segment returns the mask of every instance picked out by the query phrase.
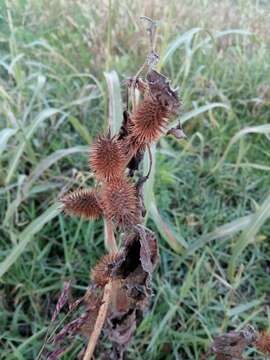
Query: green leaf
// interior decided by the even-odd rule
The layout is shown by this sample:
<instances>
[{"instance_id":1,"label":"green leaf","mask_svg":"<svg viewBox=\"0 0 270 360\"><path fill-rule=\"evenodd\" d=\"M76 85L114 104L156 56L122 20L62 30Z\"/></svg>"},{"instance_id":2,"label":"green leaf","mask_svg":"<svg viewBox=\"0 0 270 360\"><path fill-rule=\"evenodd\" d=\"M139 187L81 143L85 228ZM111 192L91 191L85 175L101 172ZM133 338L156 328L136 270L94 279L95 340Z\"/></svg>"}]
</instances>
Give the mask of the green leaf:
<instances>
[{"instance_id":1,"label":"green leaf","mask_svg":"<svg viewBox=\"0 0 270 360\"><path fill-rule=\"evenodd\" d=\"M92 139L90 134L87 128L82 124L80 122L76 117L70 115L69 117L68 115L68 120L72 125L77 132L86 143L89 144L92 142Z\"/></svg>"},{"instance_id":2,"label":"green leaf","mask_svg":"<svg viewBox=\"0 0 270 360\"><path fill-rule=\"evenodd\" d=\"M188 255L190 255L207 244L215 240L217 240L230 237L234 235L236 233L244 229L251 223L253 216L254 215L248 215L243 217L242 217L235 220L229 223L223 225L217 228L213 231L209 233L202 236L193 243L188 249Z\"/></svg>"},{"instance_id":3,"label":"green leaf","mask_svg":"<svg viewBox=\"0 0 270 360\"><path fill-rule=\"evenodd\" d=\"M242 313L247 311L262 304L263 300L264 299L257 299L259 300L254 300L249 302L245 304L241 304L227 311L227 316L230 317L237 316Z\"/></svg>"},{"instance_id":4,"label":"green leaf","mask_svg":"<svg viewBox=\"0 0 270 360\"><path fill-rule=\"evenodd\" d=\"M262 125L251 127L247 127L241 130L234 135L231 139L223 155L219 161L216 165L212 170L212 172L213 172L219 169L222 165L228 153L231 148L235 143L246 135L249 134L263 134L267 136L270 132L270 124L264 124L266 125Z\"/></svg>"},{"instance_id":5,"label":"green leaf","mask_svg":"<svg viewBox=\"0 0 270 360\"><path fill-rule=\"evenodd\" d=\"M17 130L15 129L10 128L6 128L0 131L0 156L5 149L7 145L9 138L15 134Z\"/></svg>"},{"instance_id":6,"label":"green leaf","mask_svg":"<svg viewBox=\"0 0 270 360\"><path fill-rule=\"evenodd\" d=\"M14 156L11 160L11 161L9 165L8 173L6 178L5 183L8 184L12 178L17 167L20 159L28 142L38 127L43 121L60 112L60 110L52 108L51 108L41 111L31 125L26 129L25 130L25 138L23 138L21 142L17 148Z\"/></svg>"},{"instance_id":7,"label":"green leaf","mask_svg":"<svg viewBox=\"0 0 270 360\"><path fill-rule=\"evenodd\" d=\"M173 55L176 50L183 45L187 43L191 42L192 39L194 35L203 30L201 29L203 28L193 28L183 34L178 35L168 46L163 57L160 62L159 67L160 70L169 60Z\"/></svg>"},{"instance_id":8,"label":"green leaf","mask_svg":"<svg viewBox=\"0 0 270 360\"><path fill-rule=\"evenodd\" d=\"M188 246L185 240L180 235L176 235L175 233L170 227L162 218L157 208L155 201L152 201L151 205L150 206L150 214L151 218L154 222L158 230L164 239L174 251L181 254L184 253Z\"/></svg>"},{"instance_id":9,"label":"green leaf","mask_svg":"<svg viewBox=\"0 0 270 360\"><path fill-rule=\"evenodd\" d=\"M39 232L43 227L47 223L50 221L60 213L60 205L57 203L50 207L41 215L37 218L24 229L18 237L18 243L12 248L10 253L5 259L5 260L0 263L0 278L2 277L23 253L26 247L32 240L35 234Z\"/></svg>"},{"instance_id":10,"label":"green leaf","mask_svg":"<svg viewBox=\"0 0 270 360\"><path fill-rule=\"evenodd\" d=\"M234 247L232 251L232 255L229 263L228 272L230 280L233 281L236 269L237 263L239 263L240 257L246 247L252 242L253 242L256 235L259 231L261 227L270 216L270 195L269 195L253 216L251 221L249 225L241 235Z\"/></svg>"}]
</instances>

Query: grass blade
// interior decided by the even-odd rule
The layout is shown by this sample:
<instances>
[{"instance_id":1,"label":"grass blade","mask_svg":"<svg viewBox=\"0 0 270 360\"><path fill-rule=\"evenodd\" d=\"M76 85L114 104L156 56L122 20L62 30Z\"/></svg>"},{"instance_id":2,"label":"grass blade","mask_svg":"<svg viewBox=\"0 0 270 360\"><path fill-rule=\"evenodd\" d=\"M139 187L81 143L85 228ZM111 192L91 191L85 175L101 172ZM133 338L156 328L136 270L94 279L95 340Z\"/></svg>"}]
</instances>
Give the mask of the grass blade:
<instances>
[{"instance_id":1,"label":"grass blade","mask_svg":"<svg viewBox=\"0 0 270 360\"><path fill-rule=\"evenodd\" d=\"M249 310L255 307L257 307L263 303L264 299L262 298L263 299L254 300L245 304L241 304L234 307L227 311L227 315L229 318L235 316L240 316L238 315Z\"/></svg>"},{"instance_id":2,"label":"grass blade","mask_svg":"<svg viewBox=\"0 0 270 360\"><path fill-rule=\"evenodd\" d=\"M156 155L156 146L157 145L153 144L150 149L152 159L151 172L148 179L144 185L144 203L147 213L149 212L150 206L153 201L155 201L154 196L154 181L155 175ZM146 151L144 157L143 164L144 170L144 174L145 176L148 172L150 167L150 160L148 151Z\"/></svg>"},{"instance_id":3,"label":"grass blade","mask_svg":"<svg viewBox=\"0 0 270 360\"><path fill-rule=\"evenodd\" d=\"M206 39L205 39L198 44L194 47L194 51L195 51L211 42L213 40L215 40L221 38L225 36L232 35L237 35L250 36L254 34L246 30L240 29L226 29L228 30L221 31L214 34L210 34L212 35Z\"/></svg>"},{"instance_id":4,"label":"grass blade","mask_svg":"<svg viewBox=\"0 0 270 360\"><path fill-rule=\"evenodd\" d=\"M158 230L164 239L175 252L180 254L184 253L188 246L185 240L180 236L175 234L173 230L170 227L162 218L157 208L156 204L153 200L150 206L150 214L151 218L154 222Z\"/></svg>"},{"instance_id":5,"label":"grass blade","mask_svg":"<svg viewBox=\"0 0 270 360\"><path fill-rule=\"evenodd\" d=\"M61 149L56 151L47 157L43 159L31 174L29 177L30 180L26 183L24 188L23 189L24 194L26 194L29 190L29 189L33 184L43 173L45 171L55 163L64 157L77 153L88 153L89 151L89 147L87 146L76 146L71 148L65 149Z\"/></svg>"},{"instance_id":6,"label":"grass blade","mask_svg":"<svg viewBox=\"0 0 270 360\"><path fill-rule=\"evenodd\" d=\"M87 128L82 124L80 122L76 117L70 115L69 117L68 115L68 120L72 125L77 132L86 143L89 144L92 142L92 138Z\"/></svg>"},{"instance_id":7,"label":"grass blade","mask_svg":"<svg viewBox=\"0 0 270 360\"><path fill-rule=\"evenodd\" d=\"M188 255L190 255L210 242L221 239L227 238L232 236L236 233L240 231L245 229L251 222L253 218L253 215L249 215L242 217L235 220L229 223L223 225L219 227L213 231L207 234L202 236L194 243L189 247L188 251Z\"/></svg>"},{"instance_id":8,"label":"grass blade","mask_svg":"<svg viewBox=\"0 0 270 360\"><path fill-rule=\"evenodd\" d=\"M10 128L6 128L0 131L0 156L5 149L8 141L11 136L15 134L17 130L15 129Z\"/></svg>"},{"instance_id":9,"label":"grass blade","mask_svg":"<svg viewBox=\"0 0 270 360\"><path fill-rule=\"evenodd\" d=\"M246 229L241 235L235 246L232 251L232 255L231 259L229 263L228 271L230 280L233 280L236 268L237 262L240 258L241 254L244 250L254 239L261 227L270 216L270 195L269 195L253 216L250 225Z\"/></svg>"},{"instance_id":10,"label":"grass blade","mask_svg":"<svg viewBox=\"0 0 270 360\"><path fill-rule=\"evenodd\" d=\"M112 70L114 71L104 73L107 83L109 94L109 126L111 130L113 135L117 133L120 129L122 124L123 113L123 109L121 93L121 88L119 78L116 72L117 71Z\"/></svg>"},{"instance_id":11,"label":"grass blade","mask_svg":"<svg viewBox=\"0 0 270 360\"><path fill-rule=\"evenodd\" d=\"M228 153L232 146L245 135L254 133L257 134L262 134L266 135L270 134L270 124L267 124L258 126L251 127L247 127L241 130L234 135L231 139L223 155L219 161L213 169L212 172L214 172L219 169L222 165L227 156Z\"/></svg>"},{"instance_id":12,"label":"grass blade","mask_svg":"<svg viewBox=\"0 0 270 360\"><path fill-rule=\"evenodd\" d=\"M215 108L223 108L229 110L230 108L229 106L223 103L209 103L211 104L204 105L193 110L189 112L187 112L182 115L181 116L181 123L183 124L189 120L203 113L211 110ZM178 120L177 120L172 123L172 127L177 125L178 124Z\"/></svg>"},{"instance_id":13,"label":"grass blade","mask_svg":"<svg viewBox=\"0 0 270 360\"><path fill-rule=\"evenodd\" d=\"M159 64L159 69L161 69L169 60L173 55L176 50L183 45L183 44L188 43L192 40L193 36L202 30L202 28L194 28L188 31L183 34L178 35L168 46L166 50L164 55Z\"/></svg>"},{"instance_id":14,"label":"grass blade","mask_svg":"<svg viewBox=\"0 0 270 360\"><path fill-rule=\"evenodd\" d=\"M152 144L151 149L152 164L151 171L148 181L144 185L144 202L146 209L147 213L149 214L151 218L154 222L157 228L161 235L174 251L178 253L183 253L187 247L185 240L180 236L176 236L173 231L168 224L164 221L160 215L155 201L154 192L154 186L156 155L156 146ZM150 166L150 160L148 152L146 152L144 158L144 174L147 174Z\"/></svg>"},{"instance_id":15,"label":"grass blade","mask_svg":"<svg viewBox=\"0 0 270 360\"><path fill-rule=\"evenodd\" d=\"M37 218L24 229L21 233L18 238L19 239L18 243L12 249L10 253L5 259L5 260L0 263L0 279L21 255L29 243L33 238L34 235L42 229L44 225L50 221L60 213L60 207L58 202L50 207L41 215Z\"/></svg>"},{"instance_id":16,"label":"grass blade","mask_svg":"<svg viewBox=\"0 0 270 360\"><path fill-rule=\"evenodd\" d=\"M60 112L58 109L51 108L41 111L39 114L33 122L33 124L26 129L25 133L25 137L21 142L17 149L15 154L10 163L7 176L5 182L6 186L10 182L17 167L19 163L19 161L23 153L27 143L31 138L35 131L42 122L52 116Z\"/></svg>"}]
</instances>

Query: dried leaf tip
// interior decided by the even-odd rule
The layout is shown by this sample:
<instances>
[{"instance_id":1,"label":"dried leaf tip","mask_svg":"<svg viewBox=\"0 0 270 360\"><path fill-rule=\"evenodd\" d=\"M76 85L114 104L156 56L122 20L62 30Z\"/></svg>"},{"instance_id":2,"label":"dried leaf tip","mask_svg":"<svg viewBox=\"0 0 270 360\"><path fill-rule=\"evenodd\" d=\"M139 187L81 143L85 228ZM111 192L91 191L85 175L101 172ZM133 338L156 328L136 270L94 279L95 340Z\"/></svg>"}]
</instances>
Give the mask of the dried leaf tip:
<instances>
[{"instance_id":1,"label":"dried leaf tip","mask_svg":"<svg viewBox=\"0 0 270 360\"><path fill-rule=\"evenodd\" d=\"M69 193L60 198L60 200L64 206L64 211L69 214L74 215L81 216L88 219L98 219L102 212L98 202L97 191L94 189L81 189Z\"/></svg>"},{"instance_id":2,"label":"dried leaf tip","mask_svg":"<svg viewBox=\"0 0 270 360\"><path fill-rule=\"evenodd\" d=\"M89 163L90 167L95 173L97 180L108 182L114 181L123 175L125 169L126 161L122 147L122 143L115 137L103 136L99 136L96 140L92 147L90 151L90 158Z\"/></svg>"}]
</instances>

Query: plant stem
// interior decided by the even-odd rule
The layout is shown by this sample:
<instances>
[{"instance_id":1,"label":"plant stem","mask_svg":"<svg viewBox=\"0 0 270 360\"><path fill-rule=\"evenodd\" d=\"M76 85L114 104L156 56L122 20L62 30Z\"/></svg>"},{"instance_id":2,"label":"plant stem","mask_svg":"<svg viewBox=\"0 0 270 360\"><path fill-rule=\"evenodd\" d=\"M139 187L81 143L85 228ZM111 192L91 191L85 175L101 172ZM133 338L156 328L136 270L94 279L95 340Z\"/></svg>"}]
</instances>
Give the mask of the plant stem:
<instances>
[{"instance_id":1,"label":"plant stem","mask_svg":"<svg viewBox=\"0 0 270 360\"><path fill-rule=\"evenodd\" d=\"M83 360L91 360L92 357L100 334L103 327L104 322L106 318L108 307L110 303L112 290L112 282L111 281L105 285L103 297L102 304L99 310L98 317L97 317L94 329L90 337L86 351Z\"/></svg>"},{"instance_id":2,"label":"plant stem","mask_svg":"<svg viewBox=\"0 0 270 360\"><path fill-rule=\"evenodd\" d=\"M117 251L117 246L114 234L112 221L110 220L104 220L104 224L105 240L105 245L107 250L111 253L112 253Z\"/></svg>"}]
</instances>

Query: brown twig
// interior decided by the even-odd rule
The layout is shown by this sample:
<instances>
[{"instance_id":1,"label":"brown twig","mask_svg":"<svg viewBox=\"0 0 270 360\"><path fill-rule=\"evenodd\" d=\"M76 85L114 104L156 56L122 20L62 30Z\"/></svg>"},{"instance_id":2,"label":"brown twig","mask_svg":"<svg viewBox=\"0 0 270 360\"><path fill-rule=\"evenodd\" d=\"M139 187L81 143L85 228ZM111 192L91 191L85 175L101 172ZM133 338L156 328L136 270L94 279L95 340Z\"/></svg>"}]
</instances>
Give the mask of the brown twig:
<instances>
[{"instance_id":1,"label":"brown twig","mask_svg":"<svg viewBox=\"0 0 270 360\"><path fill-rule=\"evenodd\" d=\"M105 241L105 245L107 249L110 253L117 252L117 246L114 234L112 221L105 218L104 223Z\"/></svg>"},{"instance_id":2,"label":"brown twig","mask_svg":"<svg viewBox=\"0 0 270 360\"><path fill-rule=\"evenodd\" d=\"M109 305L111 300L112 286L112 282L110 281L105 287L103 297L102 304L99 310L98 316L96 320L94 329L90 337L86 351L84 355L83 360L91 360L92 357L99 337L107 314L108 308Z\"/></svg>"},{"instance_id":3,"label":"brown twig","mask_svg":"<svg viewBox=\"0 0 270 360\"><path fill-rule=\"evenodd\" d=\"M148 179L151 173L153 161L151 149L149 145L150 144L147 144L147 148L149 156L149 167L148 172L146 176L146 180Z\"/></svg>"},{"instance_id":4,"label":"brown twig","mask_svg":"<svg viewBox=\"0 0 270 360\"><path fill-rule=\"evenodd\" d=\"M133 111L135 111L137 106L136 102L135 93L136 83L139 76L145 67L147 65L151 67L156 64L156 63L159 59L158 53L157 55L155 51L156 39L156 32L157 26L155 21L150 18L145 16L141 16L140 19L143 20L147 20L150 24L148 28L147 29L148 34L149 32L150 50L147 58L145 61L139 69L135 76L133 77L131 87L131 97L132 107Z\"/></svg>"}]
</instances>

